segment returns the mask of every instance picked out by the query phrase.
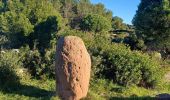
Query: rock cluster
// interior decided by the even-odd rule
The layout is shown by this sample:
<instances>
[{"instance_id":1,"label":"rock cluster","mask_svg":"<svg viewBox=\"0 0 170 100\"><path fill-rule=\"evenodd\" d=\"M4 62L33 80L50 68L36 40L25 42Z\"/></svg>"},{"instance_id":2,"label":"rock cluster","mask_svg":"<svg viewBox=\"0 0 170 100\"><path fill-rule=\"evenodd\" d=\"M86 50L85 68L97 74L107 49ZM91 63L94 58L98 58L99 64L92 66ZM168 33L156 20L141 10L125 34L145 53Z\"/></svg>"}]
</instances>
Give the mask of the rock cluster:
<instances>
[{"instance_id":1,"label":"rock cluster","mask_svg":"<svg viewBox=\"0 0 170 100\"><path fill-rule=\"evenodd\" d=\"M56 86L58 95L60 96L62 100L78 100L84 97L86 97L88 90L89 82L90 78L91 62L90 57L84 44L81 38L74 36L65 36L67 37L60 38L58 42L57 48L56 59Z\"/></svg>"}]
</instances>

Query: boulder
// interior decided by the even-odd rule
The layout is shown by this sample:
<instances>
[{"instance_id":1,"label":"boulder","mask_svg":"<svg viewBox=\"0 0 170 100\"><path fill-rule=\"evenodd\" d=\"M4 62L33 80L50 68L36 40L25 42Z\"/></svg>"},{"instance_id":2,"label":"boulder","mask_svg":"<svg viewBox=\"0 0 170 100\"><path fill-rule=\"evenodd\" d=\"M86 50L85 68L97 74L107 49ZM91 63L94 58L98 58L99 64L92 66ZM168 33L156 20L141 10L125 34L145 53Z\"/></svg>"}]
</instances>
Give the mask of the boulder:
<instances>
[{"instance_id":1,"label":"boulder","mask_svg":"<svg viewBox=\"0 0 170 100\"><path fill-rule=\"evenodd\" d=\"M63 37L58 40L58 43L56 55L56 83L57 93L60 97L63 100L79 100L82 98L86 97L88 90L90 77L91 65L91 60L86 48L81 38L74 36L65 36L67 37Z\"/></svg>"}]
</instances>

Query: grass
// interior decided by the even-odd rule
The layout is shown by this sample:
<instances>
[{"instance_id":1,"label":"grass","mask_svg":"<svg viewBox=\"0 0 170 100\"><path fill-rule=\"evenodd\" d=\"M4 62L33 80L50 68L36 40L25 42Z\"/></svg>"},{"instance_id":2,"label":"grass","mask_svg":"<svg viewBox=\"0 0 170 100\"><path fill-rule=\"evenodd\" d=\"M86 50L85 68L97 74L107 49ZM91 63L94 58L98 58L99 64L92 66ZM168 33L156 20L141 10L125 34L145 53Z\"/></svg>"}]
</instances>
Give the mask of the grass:
<instances>
[{"instance_id":1,"label":"grass","mask_svg":"<svg viewBox=\"0 0 170 100\"><path fill-rule=\"evenodd\" d=\"M161 94L166 94L164 93L170 94L170 85L169 83L165 84L162 88L151 90L153 89L147 89L140 87L134 86L126 87L120 86L109 81L102 79L97 79L99 80L91 81L90 88L88 94L88 96L82 100L154 100L156 96L156 95ZM25 80L21 80L21 83L20 88L16 89L17 90L0 91L0 100L58 100L60 99L56 96L55 95L55 81L53 80L43 80L27 79L23 79Z\"/></svg>"},{"instance_id":2,"label":"grass","mask_svg":"<svg viewBox=\"0 0 170 100\"><path fill-rule=\"evenodd\" d=\"M53 80L39 80L32 79L28 80L22 80L21 83L20 88L14 90L2 91L0 93L0 100L28 100L57 100L58 98L59 97L55 97L55 81Z\"/></svg>"},{"instance_id":3,"label":"grass","mask_svg":"<svg viewBox=\"0 0 170 100\"><path fill-rule=\"evenodd\" d=\"M101 99L98 100L154 100L155 100L156 96L162 94L170 94L170 84L168 83L164 84L163 86L156 89L147 89L140 87L134 86L136 85L132 86L134 85L127 87L125 87L114 84L111 82L101 79L93 81L90 88L90 93L88 93L92 95L88 95L88 97L87 98L93 97L94 96ZM94 99L86 99L89 100L94 100ZM97 100L99 99L96 99Z\"/></svg>"}]
</instances>

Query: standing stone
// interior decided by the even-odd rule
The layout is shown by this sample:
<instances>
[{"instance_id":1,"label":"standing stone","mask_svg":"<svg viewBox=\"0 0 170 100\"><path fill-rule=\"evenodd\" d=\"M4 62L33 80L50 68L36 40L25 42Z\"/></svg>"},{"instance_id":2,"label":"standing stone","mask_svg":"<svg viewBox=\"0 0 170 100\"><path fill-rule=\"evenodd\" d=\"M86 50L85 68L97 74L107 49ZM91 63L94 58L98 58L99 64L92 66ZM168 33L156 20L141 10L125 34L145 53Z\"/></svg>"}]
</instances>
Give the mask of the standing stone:
<instances>
[{"instance_id":1,"label":"standing stone","mask_svg":"<svg viewBox=\"0 0 170 100\"><path fill-rule=\"evenodd\" d=\"M79 100L87 95L90 77L91 63L90 57L83 42L79 37L73 36L66 36L68 37L61 38L59 39L57 48L56 59L56 86L58 95L60 96L62 100Z\"/></svg>"}]
</instances>

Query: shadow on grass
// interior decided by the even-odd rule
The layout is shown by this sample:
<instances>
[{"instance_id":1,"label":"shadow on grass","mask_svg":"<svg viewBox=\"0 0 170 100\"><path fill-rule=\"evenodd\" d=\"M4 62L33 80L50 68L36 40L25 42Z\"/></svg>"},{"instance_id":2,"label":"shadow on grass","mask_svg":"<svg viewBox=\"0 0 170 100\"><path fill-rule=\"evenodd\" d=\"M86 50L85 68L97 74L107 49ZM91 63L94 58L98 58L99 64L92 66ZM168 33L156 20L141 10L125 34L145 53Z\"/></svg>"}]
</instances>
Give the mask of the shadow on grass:
<instances>
[{"instance_id":1,"label":"shadow on grass","mask_svg":"<svg viewBox=\"0 0 170 100\"><path fill-rule=\"evenodd\" d=\"M164 94L160 94L156 96L157 98L157 100L170 100L170 94L166 93L162 93Z\"/></svg>"},{"instance_id":2,"label":"shadow on grass","mask_svg":"<svg viewBox=\"0 0 170 100\"><path fill-rule=\"evenodd\" d=\"M148 97L150 96L146 97L140 97L134 96L125 98L121 97L113 97L108 100L170 100L170 94L166 93L163 93L161 94L156 95L156 97Z\"/></svg>"},{"instance_id":3,"label":"shadow on grass","mask_svg":"<svg viewBox=\"0 0 170 100\"><path fill-rule=\"evenodd\" d=\"M55 96L55 91L46 91L48 90L38 88L33 86L24 85L20 85L16 88L17 87L13 88L3 89L0 90L4 93L21 95L31 97L44 99L42 98L46 99L49 99L53 96Z\"/></svg>"},{"instance_id":4,"label":"shadow on grass","mask_svg":"<svg viewBox=\"0 0 170 100\"><path fill-rule=\"evenodd\" d=\"M148 96L144 97L112 97L108 100L155 100L157 98L152 97L148 97L150 96L146 97Z\"/></svg>"}]
</instances>

